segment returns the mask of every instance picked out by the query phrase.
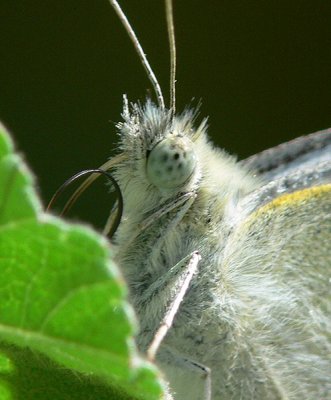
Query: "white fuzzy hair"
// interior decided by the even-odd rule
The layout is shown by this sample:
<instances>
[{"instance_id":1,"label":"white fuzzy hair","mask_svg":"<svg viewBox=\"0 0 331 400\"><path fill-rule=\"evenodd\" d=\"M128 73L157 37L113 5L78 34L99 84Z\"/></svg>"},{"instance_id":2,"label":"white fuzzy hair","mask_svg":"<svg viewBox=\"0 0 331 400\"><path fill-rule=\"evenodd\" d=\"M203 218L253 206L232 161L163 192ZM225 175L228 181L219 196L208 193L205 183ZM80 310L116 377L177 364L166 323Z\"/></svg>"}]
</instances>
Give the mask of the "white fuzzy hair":
<instances>
[{"instance_id":1,"label":"white fuzzy hair","mask_svg":"<svg viewBox=\"0 0 331 400\"><path fill-rule=\"evenodd\" d=\"M203 383L196 372L187 368L187 359L211 368L213 400L238 399L242 400L305 399L331 399L331 384L330 345L327 338L331 330L330 324L329 281L325 276L325 268L330 265L330 197L316 198L300 203L287 203L283 206L262 209L247 215L239 206L246 195L262 185L250 172L239 166L235 159L212 145L206 136L206 119L195 129L195 113L189 110L173 119L169 111L158 108L149 100L144 106L137 104L125 107L123 114L124 121L117 125L120 139L119 150L127 156L117 167L114 174L120 185L124 200L123 218L115 238L117 259L129 286L131 299L139 318L140 330L137 341L141 351L145 351L161 321L167 305L167 291L161 291L169 282L161 280L175 264L194 251L199 251L202 257L198 273L193 280L157 358L169 381L174 398L181 400L202 400ZM194 172L181 188L163 189L149 183L146 168L148 155L156 145L170 135L190 138L197 162ZM181 220L173 226L177 210L173 210L158 218L146 230L138 231L145 219L180 194L194 192L196 198ZM154 292L147 292L153 285L157 288ZM239 209L242 217L238 218Z\"/></svg>"}]
</instances>

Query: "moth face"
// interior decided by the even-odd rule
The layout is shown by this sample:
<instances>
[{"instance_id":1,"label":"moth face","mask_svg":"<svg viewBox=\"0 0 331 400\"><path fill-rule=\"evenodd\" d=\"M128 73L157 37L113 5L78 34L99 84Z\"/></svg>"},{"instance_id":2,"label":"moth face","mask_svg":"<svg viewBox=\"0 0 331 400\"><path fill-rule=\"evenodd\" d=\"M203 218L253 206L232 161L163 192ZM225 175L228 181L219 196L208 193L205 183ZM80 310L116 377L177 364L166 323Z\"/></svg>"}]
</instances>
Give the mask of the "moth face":
<instances>
[{"instance_id":1,"label":"moth face","mask_svg":"<svg viewBox=\"0 0 331 400\"><path fill-rule=\"evenodd\" d=\"M197 142L205 135L205 120L197 128L193 127L195 112L188 110L173 119L169 110L160 109L148 100L144 108L137 104L132 104L130 108L125 109L124 115L124 122L117 125L120 136L120 148L126 156L126 161L117 170L116 175L120 182L135 188L140 191L145 190L151 194L156 193L171 194L187 187L199 178L199 158Z\"/></svg>"}]
</instances>

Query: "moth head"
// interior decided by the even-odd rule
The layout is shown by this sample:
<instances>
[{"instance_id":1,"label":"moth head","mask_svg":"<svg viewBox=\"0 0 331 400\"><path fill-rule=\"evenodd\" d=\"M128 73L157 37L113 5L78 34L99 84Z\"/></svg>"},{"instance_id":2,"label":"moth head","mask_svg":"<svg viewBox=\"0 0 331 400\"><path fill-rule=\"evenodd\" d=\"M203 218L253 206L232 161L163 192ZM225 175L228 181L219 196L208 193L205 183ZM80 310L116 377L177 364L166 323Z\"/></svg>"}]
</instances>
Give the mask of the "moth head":
<instances>
[{"instance_id":1,"label":"moth head","mask_svg":"<svg viewBox=\"0 0 331 400\"><path fill-rule=\"evenodd\" d=\"M196 111L188 110L174 117L169 110L162 109L148 100L144 106L133 104L123 113L124 121L118 125L120 137L120 148L126 155L126 161L123 167L123 174L118 170L122 179L125 170L126 182L130 176L130 179L162 192L171 192L180 190L193 181L198 174L199 163L198 146L199 137L204 136L206 124L205 120L198 128L194 127Z\"/></svg>"}]
</instances>

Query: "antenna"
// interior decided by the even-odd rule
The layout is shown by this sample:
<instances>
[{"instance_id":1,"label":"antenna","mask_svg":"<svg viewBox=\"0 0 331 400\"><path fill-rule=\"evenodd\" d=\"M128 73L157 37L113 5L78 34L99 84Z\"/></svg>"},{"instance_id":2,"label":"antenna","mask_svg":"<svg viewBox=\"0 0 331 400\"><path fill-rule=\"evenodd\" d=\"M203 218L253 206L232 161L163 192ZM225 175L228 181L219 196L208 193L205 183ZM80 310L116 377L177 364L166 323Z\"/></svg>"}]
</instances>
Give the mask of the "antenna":
<instances>
[{"instance_id":1,"label":"antenna","mask_svg":"<svg viewBox=\"0 0 331 400\"><path fill-rule=\"evenodd\" d=\"M173 118L176 110L176 51L175 34L174 30L173 9L173 5L172 0L165 0L166 15L167 25L167 29L169 38L170 58L170 108Z\"/></svg>"},{"instance_id":2,"label":"antenna","mask_svg":"<svg viewBox=\"0 0 331 400\"><path fill-rule=\"evenodd\" d=\"M160 86L154 73L150 65L142 48L138 39L127 18L123 11L116 0L109 0L110 4L114 9L122 23L130 38L136 50L149 79L154 89L158 102L159 106L163 109L165 108L164 100Z\"/></svg>"}]
</instances>

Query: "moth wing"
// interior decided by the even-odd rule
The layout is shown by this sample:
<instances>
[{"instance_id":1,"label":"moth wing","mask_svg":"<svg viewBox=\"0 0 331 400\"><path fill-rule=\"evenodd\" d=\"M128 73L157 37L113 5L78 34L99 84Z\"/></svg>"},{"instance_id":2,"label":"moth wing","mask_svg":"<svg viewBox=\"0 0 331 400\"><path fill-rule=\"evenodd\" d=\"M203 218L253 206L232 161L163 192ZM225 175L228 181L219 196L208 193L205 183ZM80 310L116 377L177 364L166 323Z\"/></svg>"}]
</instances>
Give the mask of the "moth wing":
<instances>
[{"instance_id":1,"label":"moth wing","mask_svg":"<svg viewBox=\"0 0 331 400\"><path fill-rule=\"evenodd\" d=\"M260 186L254 191L241 200L236 209L236 214L234 217L234 223L238 220L243 219L255 210L282 195L286 193L291 193L303 189L328 183L331 183L331 128L326 130L320 131L307 136L300 137L287 143L271 148L240 162L242 166L252 171L260 180Z\"/></svg>"},{"instance_id":2,"label":"moth wing","mask_svg":"<svg viewBox=\"0 0 331 400\"><path fill-rule=\"evenodd\" d=\"M270 382L279 396L286 398L295 393L294 398L329 398L331 394L331 380L329 372L331 368L331 345L330 341L331 321L330 283L331 279L331 183L316 185L316 180L313 185L281 194L277 193L270 201L255 202L249 213L245 208L245 217L238 218L225 247L221 265L229 303L233 302L233 307L239 326L245 334L245 347L253 350L251 355L255 360L256 366L260 371L260 378ZM234 368L240 368L234 359ZM301 175L308 177L308 170Z\"/></svg>"},{"instance_id":3,"label":"moth wing","mask_svg":"<svg viewBox=\"0 0 331 400\"><path fill-rule=\"evenodd\" d=\"M331 157L331 128L297 138L291 141L279 145L252 156L240 162L243 166L254 172L265 181L269 181L278 179L291 173L295 170L306 168L310 168L325 161L330 161Z\"/></svg>"}]
</instances>

